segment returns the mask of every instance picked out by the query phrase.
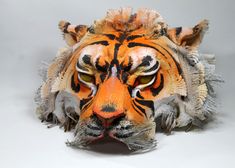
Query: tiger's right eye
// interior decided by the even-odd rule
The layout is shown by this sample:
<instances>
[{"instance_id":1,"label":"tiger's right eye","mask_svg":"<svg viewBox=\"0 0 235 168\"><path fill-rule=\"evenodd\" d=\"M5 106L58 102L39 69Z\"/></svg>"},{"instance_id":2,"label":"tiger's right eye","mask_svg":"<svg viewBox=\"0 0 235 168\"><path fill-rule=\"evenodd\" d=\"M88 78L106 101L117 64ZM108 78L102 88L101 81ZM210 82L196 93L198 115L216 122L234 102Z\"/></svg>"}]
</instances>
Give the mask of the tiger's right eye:
<instances>
[{"instance_id":1,"label":"tiger's right eye","mask_svg":"<svg viewBox=\"0 0 235 168\"><path fill-rule=\"evenodd\" d=\"M154 75L151 75L147 76L139 76L137 79L138 86L139 85L148 84L154 77Z\"/></svg>"},{"instance_id":2,"label":"tiger's right eye","mask_svg":"<svg viewBox=\"0 0 235 168\"><path fill-rule=\"evenodd\" d=\"M88 83L94 83L95 79L94 80L94 76L83 73L80 73L79 75L81 80Z\"/></svg>"}]
</instances>

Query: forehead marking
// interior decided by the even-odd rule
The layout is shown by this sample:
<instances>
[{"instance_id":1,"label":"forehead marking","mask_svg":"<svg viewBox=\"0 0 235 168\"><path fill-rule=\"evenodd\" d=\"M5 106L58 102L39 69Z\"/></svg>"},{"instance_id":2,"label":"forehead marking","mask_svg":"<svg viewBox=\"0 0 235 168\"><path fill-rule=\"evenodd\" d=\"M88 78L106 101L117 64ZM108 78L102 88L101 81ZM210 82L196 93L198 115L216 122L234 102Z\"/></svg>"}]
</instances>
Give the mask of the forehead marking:
<instances>
[{"instance_id":1,"label":"forehead marking","mask_svg":"<svg viewBox=\"0 0 235 168\"><path fill-rule=\"evenodd\" d=\"M101 45L89 45L91 46L86 46L86 47L82 49L79 59L79 63L81 63L81 65L84 65L84 62L83 57L87 55L90 55L91 56L90 59L91 64L95 65L96 60L101 56L102 56L104 51L103 50L105 46Z\"/></svg>"},{"instance_id":2,"label":"forehead marking","mask_svg":"<svg viewBox=\"0 0 235 168\"><path fill-rule=\"evenodd\" d=\"M156 51L154 49L145 47L140 47L138 48L137 48L133 50L129 53L129 55L132 59L132 66L130 71L131 71L137 68L139 64L141 64L143 59L147 56L150 58L152 58L152 60L148 62L150 63L149 67L152 67L156 62L155 56Z\"/></svg>"}]
</instances>

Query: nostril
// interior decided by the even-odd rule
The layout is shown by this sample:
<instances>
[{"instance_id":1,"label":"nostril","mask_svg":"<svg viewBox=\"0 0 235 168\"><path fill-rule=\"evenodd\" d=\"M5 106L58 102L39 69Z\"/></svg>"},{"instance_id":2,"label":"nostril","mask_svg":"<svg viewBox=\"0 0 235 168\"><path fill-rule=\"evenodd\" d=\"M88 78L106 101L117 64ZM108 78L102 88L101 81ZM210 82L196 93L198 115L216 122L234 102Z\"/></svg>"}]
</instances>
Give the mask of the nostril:
<instances>
[{"instance_id":1,"label":"nostril","mask_svg":"<svg viewBox=\"0 0 235 168\"><path fill-rule=\"evenodd\" d=\"M94 116L97 118L97 122L101 123L104 128L107 128L113 125L117 125L115 124L119 123L119 121L123 119L125 115L123 114L125 113L119 114L119 115L108 118L104 118L104 117L96 113L94 113Z\"/></svg>"},{"instance_id":2,"label":"nostril","mask_svg":"<svg viewBox=\"0 0 235 168\"><path fill-rule=\"evenodd\" d=\"M114 106L110 105L106 105L102 107L101 111L106 112L115 112L116 110L116 108Z\"/></svg>"}]
</instances>

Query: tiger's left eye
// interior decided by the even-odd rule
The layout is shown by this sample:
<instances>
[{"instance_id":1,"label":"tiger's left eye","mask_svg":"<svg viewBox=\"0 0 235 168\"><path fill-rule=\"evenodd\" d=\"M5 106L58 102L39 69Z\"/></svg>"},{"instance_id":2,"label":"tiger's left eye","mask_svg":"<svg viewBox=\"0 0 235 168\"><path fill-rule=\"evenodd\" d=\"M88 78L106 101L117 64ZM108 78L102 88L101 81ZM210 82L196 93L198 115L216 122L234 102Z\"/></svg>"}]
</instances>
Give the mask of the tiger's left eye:
<instances>
[{"instance_id":1,"label":"tiger's left eye","mask_svg":"<svg viewBox=\"0 0 235 168\"><path fill-rule=\"evenodd\" d=\"M139 76L138 79L138 84L146 84L150 82L154 77L154 75L151 75L147 76Z\"/></svg>"},{"instance_id":2,"label":"tiger's left eye","mask_svg":"<svg viewBox=\"0 0 235 168\"><path fill-rule=\"evenodd\" d=\"M90 83L94 83L95 79L94 80L94 76L83 73L78 74L80 75L81 80L83 80L85 82Z\"/></svg>"}]
</instances>

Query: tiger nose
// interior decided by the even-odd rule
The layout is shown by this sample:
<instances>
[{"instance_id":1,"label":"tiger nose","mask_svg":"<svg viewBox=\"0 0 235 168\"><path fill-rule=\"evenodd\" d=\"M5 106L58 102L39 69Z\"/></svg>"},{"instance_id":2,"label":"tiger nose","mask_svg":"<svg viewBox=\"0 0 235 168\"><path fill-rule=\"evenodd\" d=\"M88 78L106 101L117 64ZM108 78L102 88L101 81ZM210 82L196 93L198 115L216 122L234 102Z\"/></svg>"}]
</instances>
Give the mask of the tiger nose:
<instances>
[{"instance_id":1,"label":"tiger nose","mask_svg":"<svg viewBox=\"0 0 235 168\"><path fill-rule=\"evenodd\" d=\"M95 108L93 109L94 115L96 115L102 123L104 127L108 127L112 124L115 119L119 118L124 116L124 114L123 110L117 110L114 106L110 105L105 105L100 108Z\"/></svg>"}]
</instances>

